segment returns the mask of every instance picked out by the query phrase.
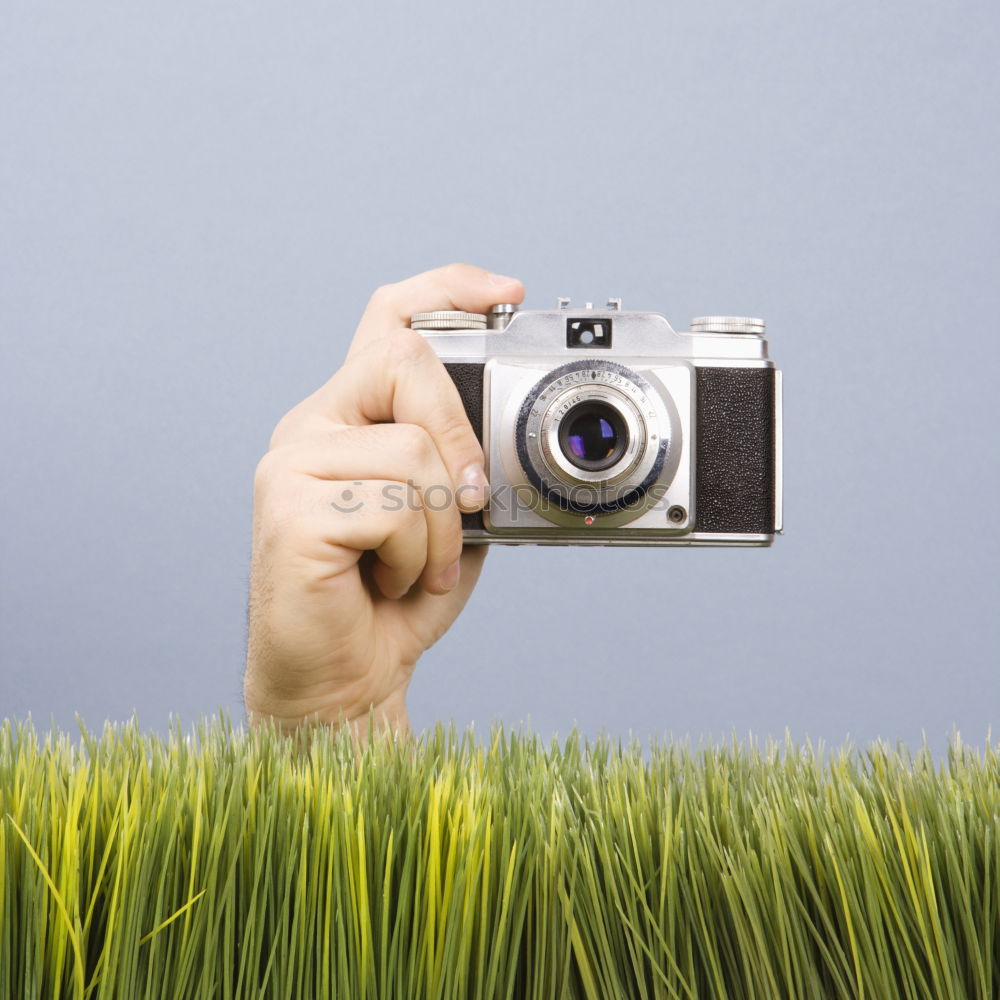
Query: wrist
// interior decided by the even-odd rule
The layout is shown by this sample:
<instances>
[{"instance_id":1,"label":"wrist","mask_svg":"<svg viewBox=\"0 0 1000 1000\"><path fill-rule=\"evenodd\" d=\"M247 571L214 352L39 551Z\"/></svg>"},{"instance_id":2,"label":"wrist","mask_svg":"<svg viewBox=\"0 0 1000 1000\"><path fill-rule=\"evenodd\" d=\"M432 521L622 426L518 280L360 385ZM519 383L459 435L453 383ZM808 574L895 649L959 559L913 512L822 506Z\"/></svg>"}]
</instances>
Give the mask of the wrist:
<instances>
[{"instance_id":1,"label":"wrist","mask_svg":"<svg viewBox=\"0 0 1000 1000\"><path fill-rule=\"evenodd\" d=\"M382 702L348 710L341 704L312 708L302 705L277 704L269 700L256 698L248 687L245 691L245 704L249 725L253 728L263 725L274 725L280 732L291 733L321 726L337 729L348 724L357 740L366 743L373 733L393 733L403 736L413 735L405 701L405 691L394 692Z\"/></svg>"}]
</instances>

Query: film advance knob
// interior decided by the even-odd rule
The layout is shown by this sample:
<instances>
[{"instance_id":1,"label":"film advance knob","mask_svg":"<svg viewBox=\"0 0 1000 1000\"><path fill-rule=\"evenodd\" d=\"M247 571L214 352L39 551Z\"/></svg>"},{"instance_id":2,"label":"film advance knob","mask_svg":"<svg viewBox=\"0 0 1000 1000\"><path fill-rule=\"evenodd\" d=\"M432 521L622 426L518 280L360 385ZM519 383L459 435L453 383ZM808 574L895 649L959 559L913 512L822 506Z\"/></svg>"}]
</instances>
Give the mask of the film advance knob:
<instances>
[{"instance_id":1,"label":"film advance knob","mask_svg":"<svg viewBox=\"0 0 1000 1000\"><path fill-rule=\"evenodd\" d=\"M487 319L485 315L459 311L435 311L412 315L410 325L412 329L422 331L438 331L461 330L486 331L487 326Z\"/></svg>"},{"instance_id":2,"label":"film advance knob","mask_svg":"<svg viewBox=\"0 0 1000 1000\"><path fill-rule=\"evenodd\" d=\"M695 318L691 322L691 331L699 333L748 334L763 336L765 331L765 325L764 320L758 318L729 316L707 316Z\"/></svg>"}]
</instances>

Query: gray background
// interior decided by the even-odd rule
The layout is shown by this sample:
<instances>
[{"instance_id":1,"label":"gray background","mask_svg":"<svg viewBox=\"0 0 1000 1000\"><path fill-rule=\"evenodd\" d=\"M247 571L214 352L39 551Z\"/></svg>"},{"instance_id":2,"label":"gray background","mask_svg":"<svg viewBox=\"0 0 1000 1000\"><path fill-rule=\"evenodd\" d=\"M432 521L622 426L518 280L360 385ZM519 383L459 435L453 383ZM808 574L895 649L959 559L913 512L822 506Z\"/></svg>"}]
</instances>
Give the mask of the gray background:
<instances>
[{"instance_id":1,"label":"gray background","mask_svg":"<svg viewBox=\"0 0 1000 1000\"><path fill-rule=\"evenodd\" d=\"M977 742L998 719L997 365L1000 361L998 79L1000 15L994 2L585 3L581 4L5 4L0 19L0 314L2 349L0 508L0 714L72 726L77 711L92 725L133 713L148 727L240 705L252 472L276 419L337 367L372 287L457 258L522 277L530 306L622 295L627 308L658 309L683 328L693 314L762 314L786 382L786 534L771 551L496 549L467 613L420 665L410 693L414 724L529 721L538 730L705 736L791 734L834 742L882 737L943 747L953 726Z\"/></svg>"}]
</instances>

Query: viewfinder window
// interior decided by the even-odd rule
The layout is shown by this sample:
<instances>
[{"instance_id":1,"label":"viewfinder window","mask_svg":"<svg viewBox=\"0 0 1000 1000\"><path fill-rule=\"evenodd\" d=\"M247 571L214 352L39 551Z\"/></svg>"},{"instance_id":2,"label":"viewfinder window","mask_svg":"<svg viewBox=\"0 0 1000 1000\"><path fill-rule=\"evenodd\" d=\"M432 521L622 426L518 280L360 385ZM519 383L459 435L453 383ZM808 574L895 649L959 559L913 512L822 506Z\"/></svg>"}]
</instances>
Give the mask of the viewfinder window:
<instances>
[{"instance_id":1,"label":"viewfinder window","mask_svg":"<svg viewBox=\"0 0 1000 1000\"><path fill-rule=\"evenodd\" d=\"M567 318L567 337L566 344L567 348L610 348L612 344L612 320L608 318Z\"/></svg>"}]
</instances>

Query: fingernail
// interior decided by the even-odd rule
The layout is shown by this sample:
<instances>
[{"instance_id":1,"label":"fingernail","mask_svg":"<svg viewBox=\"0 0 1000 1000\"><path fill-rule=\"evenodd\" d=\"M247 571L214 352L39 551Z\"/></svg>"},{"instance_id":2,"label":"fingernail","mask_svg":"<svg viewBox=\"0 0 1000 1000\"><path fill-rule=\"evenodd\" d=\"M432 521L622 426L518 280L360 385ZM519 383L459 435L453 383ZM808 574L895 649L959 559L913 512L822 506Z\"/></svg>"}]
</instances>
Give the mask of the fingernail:
<instances>
[{"instance_id":1,"label":"fingernail","mask_svg":"<svg viewBox=\"0 0 1000 1000\"><path fill-rule=\"evenodd\" d=\"M456 560L453 564L446 569L440 578L440 586L445 590L449 591L457 585L460 574L460 561Z\"/></svg>"},{"instance_id":2,"label":"fingernail","mask_svg":"<svg viewBox=\"0 0 1000 1000\"><path fill-rule=\"evenodd\" d=\"M456 494L456 499L459 507L463 510L471 512L481 509L487 502L489 498L489 486L482 463L473 463L465 468L462 472Z\"/></svg>"},{"instance_id":3,"label":"fingernail","mask_svg":"<svg viewBox=\"0 0 1000 1000\"><path fill-rule=\"evenodd\" d=\"M493 285L505 285L514 282L519 282L519 279L512 277L498 274L491 272L487 272L486 277L488 282Z\"/></svg>"}]
</instances>

